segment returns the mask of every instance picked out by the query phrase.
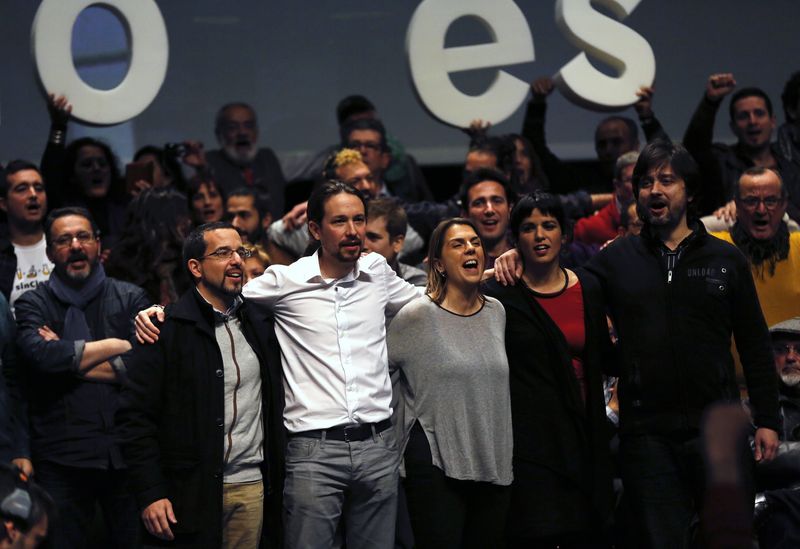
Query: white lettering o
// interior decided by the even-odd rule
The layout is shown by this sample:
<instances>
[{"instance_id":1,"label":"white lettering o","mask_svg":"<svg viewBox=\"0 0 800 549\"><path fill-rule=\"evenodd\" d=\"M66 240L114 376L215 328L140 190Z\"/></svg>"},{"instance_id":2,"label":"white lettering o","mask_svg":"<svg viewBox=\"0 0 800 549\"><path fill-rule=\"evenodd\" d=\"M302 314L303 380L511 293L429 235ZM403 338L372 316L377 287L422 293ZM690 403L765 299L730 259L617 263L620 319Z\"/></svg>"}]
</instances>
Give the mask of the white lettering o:
<instances>
[{"instance_id":1,"label":"white lettering o","mask_svg":"<svg viewBox=\"0 0 800 549\"><path fill-rule=\"evenodd\" d=\"M34 56L41 81L47 92L65 95L73 106L72 115L88 123L108 125L124 122L136 116L146 109L157 95L165 78L168 62L168 37L162 14L153 0L42 0L32 27L32 40ZM129 70L121 83L112 90L102 90L91 87L80 78L74 66L71 50L72 28L79 14L92 4L111 8L129 29L131 56Z\"/></svg>"}]
</instances>

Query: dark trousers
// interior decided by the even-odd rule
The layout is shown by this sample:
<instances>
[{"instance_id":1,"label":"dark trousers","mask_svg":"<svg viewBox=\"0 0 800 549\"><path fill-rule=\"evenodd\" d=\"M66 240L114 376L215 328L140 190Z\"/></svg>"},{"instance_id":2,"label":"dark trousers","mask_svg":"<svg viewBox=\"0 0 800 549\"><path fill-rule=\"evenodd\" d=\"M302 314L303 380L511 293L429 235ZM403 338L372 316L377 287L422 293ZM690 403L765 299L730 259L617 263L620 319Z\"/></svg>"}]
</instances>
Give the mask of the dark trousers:
<instances>
[{"instance_id":1,"label":"dark trousers","mask_svg":"<svg viewBox=\"0 0 800 549\"><path fill-rule=\"evenodd\" d=\"M514 463L514 475L506 533L507 549L606 549L611 546L603 530L603 521L592 508L589 495L571 480L542 465L515 458Z\"/></svg>"},{"instance_id":2,"label":"dark trousers","mask_svg":"<svg viewBox=\"0 0 800 549\"><path fill-rule=\"evenodd\" d=\"M626 435L621 438L620 457L624 488L638 522L641 538L639 546L643 548L686 549L699 546L696 533L700 508L705 487L705 476L701 437L695 436ZM744 445L741 451L742 469L744 476L744 493L748 496L751 507L753 499L752 481L753 459L750 449Z\"/></svg>"},{"instance_id":3,"label":"dark trousers","mask_svg":"<svg viewBox=\"0 0 800 549\"><path fill-rule=\"evenodd\" d=\"M493 485L489 483L458 480L446 477L442 470L432 465L432 458L429 445L422 429L417 423L413 429L405 454L406 479L404 483L416 549L474 548L489 549L503 546L505 521L510 497L510 487Z\"/></svg>"},{"instance_id":4,"label":"dark trousers","mask_svg":"<svg viewBox=\"0 0 800 549\"><path fill-rule=\"evenodd\" d=\"M57 549L85 549L89 544L90 532L98 504L103 514L104 522L108 530L106 540L108 546L116 548L131 548L138 547L139 535L139 515L134 498L127 492L125 471L76 468L45 461L35 463L35 479L53 498L58 511L57 519L50 529L51 533L48 537L50 546Z\"/></svg>"}]
</instances>

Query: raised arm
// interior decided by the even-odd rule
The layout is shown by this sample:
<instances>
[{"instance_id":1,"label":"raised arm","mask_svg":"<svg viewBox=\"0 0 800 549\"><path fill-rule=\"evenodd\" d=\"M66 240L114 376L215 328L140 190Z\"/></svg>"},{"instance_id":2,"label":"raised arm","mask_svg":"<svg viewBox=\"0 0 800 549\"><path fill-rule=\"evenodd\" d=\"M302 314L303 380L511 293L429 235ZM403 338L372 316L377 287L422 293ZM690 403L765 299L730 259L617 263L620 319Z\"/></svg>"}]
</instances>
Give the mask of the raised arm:
<instances>
[{"instance_id":1,"label":"raised arm","mask_svg":"<svg viewBox=\"0 0 800 549\"><path fill-rule=\"evenodd\" d=\"M643 86L638 90L637 95L639 99L634 105L639 121L648 143L658 139L670 140L669 136L663 128L660 122L655 116L652 106L655 89L652 87Z\"/></svg>"},{"instance_id":2,"label":"raised arm","mask_svg":"<svg viewBox=\"0 0 800 549\"><path fill-rule=\"evenodd\" d=\"M63 177L66 152L66 140L68 124L72 107L65 96L56 96L51 93L48 97L47 107L50 119L50 127L47 144L41 160L41 171L45 186L50 209L62 206L66 196L65 187L68 183Z\"/></svg>"},{"instance_id":3,"label":"raised arm","mask_svg":"<svg viewBox=\"0 0 800 549\"><path fill-rule=\"evenodd\" d=\"M684 145L698 164L703 180L703 191L701 213L708 213L724 205L733 196L727 196L727 191L724 187L722 169L714 151L713 140L713 131L716 115L720 105L725 96L732 92L736 85L733 75L729 73L712 74L707 81L705 92L701 101L694 113L684 135Z\"/></svg>"}]
</instances>

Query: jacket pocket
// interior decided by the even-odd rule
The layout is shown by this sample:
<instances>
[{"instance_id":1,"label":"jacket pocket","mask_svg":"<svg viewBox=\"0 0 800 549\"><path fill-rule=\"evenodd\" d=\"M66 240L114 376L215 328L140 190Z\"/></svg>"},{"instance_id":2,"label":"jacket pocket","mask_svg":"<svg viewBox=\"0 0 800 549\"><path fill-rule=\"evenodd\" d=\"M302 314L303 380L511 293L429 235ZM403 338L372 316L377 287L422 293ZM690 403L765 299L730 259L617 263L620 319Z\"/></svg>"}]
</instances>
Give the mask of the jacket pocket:
<instances>
[{"instance_id":1,"label":"jacket pocket","mask_svg":"<svg viewBox=\"0 0 800 549\"><path fill-rule=\"evenodd\" d=\"M722 279L706 277L705 281L706 287L706 294L719 297L724 297L728 295L729 291L729 285L727 281Z\"/></svg>"}]
</instances>

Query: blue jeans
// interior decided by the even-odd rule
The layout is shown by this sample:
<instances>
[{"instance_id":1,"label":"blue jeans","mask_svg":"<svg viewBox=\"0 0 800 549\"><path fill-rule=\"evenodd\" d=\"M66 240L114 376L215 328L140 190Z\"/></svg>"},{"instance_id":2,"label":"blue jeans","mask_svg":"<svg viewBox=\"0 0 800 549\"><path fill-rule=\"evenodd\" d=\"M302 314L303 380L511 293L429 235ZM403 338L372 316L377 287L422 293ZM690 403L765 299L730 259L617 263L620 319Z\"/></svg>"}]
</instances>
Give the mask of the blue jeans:
<instances>
[{"instance_id":1,"label":"blue jeans","mask_svg":"<svg viewBox=\"0 0 800 549\"><path fill-rule=\"evenodd\" d=\"M390 549L394 546L395 524L397 511L398 471L399 459L394 431L390 428L363 441L345 442L297 436L289 438L286 454L286 470L283 501L286 548L333 548L340 522L348 549Z\"/></svg>"},{"instance_id":2,"label":"blue jeans","mask_svg":"<svg viewBox=\"0 0 800 549\"><path fill-rule=\"evenodd\" d=\"M106 543L108 547L121 548L134 548L139 546L139 515L134 498L127 491L125 471L76 468L45 461L35 462L35 479L53 498L58 511L57 522L51 527L50 546L58 549L85 548L89 543L88 537L98 503L102 513L107 530Z\"/></svg>"}]
</instances>

